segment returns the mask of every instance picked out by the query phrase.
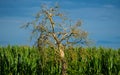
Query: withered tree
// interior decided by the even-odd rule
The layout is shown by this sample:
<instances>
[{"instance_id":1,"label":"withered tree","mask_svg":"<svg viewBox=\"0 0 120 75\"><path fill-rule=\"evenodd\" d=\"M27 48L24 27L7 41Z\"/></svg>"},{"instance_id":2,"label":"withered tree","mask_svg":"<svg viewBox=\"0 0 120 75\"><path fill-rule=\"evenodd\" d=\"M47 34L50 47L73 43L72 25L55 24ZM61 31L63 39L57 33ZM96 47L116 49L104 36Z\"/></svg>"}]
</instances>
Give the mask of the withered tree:
<instances>
[{"instance_id":1,"label":"withered tree","mask_svg":"<svg viewBox=\"0 0 120 75\"><path fill-rule=\"evenodd\" d=\"M31 22L29 22L23 27L32 29L32 32L33 36L31 37L35 37L37 35L36 39L36 43L39 50L40 50L44 47L51 47L55 48L58 52L59 56L61 59L62 66L61 75L66 75L66 68L65 55L64 51L65 53L65 48L71 46L76 45L74 46L78 45L82 45L81 44L85 45L89 42L87 40L88 33L85 31L81 29L81 21L79 20L75 22L74 22L67 17L64 13L59 10L60 9L58 5L57 4L53 7L47 7L46 5L42 5L41 9L37 14L35 18L36 19Z\"/></svg>"}]
</instances>

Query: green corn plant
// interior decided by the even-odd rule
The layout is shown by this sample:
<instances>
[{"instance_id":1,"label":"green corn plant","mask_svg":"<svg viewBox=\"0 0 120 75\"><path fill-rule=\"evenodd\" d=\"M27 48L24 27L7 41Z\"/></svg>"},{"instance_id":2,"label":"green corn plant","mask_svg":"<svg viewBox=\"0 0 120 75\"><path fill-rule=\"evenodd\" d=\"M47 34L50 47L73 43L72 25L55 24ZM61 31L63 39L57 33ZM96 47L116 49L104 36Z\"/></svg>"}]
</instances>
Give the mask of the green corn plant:
<instances>
[{"instance_id":1,"label":"green corn plant","mask_svg":"<svg viewBox=\"0 0 120 75\"><path fill-rule=\"evenodd\" d=\"M6 47L0 47L0 74L3 75L60 75L61 73L61 66L60 59L56 52L55 52L53 48L50 47L46 48L45 49L44 53L39 53L40 51L36 50L38 49L34 47L18 46L10 46L10 45ZM120 52L119 48L118 50L107 48L100 47L98 48L95 47L91 48L79 48L75 47L77 48L67 48L65 51L67 67L68 67L67 72L68 75L105 75L119 75L120 73Z\"/></svg>"}]
</instances>

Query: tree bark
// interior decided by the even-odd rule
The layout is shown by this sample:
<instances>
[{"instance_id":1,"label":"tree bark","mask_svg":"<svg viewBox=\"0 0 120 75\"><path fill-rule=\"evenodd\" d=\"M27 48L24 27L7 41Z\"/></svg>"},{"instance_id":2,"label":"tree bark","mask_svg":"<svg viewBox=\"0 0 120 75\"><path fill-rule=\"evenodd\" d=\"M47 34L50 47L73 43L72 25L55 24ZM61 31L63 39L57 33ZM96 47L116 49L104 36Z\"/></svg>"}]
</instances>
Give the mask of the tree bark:
<instances>
[{"instance_id":1,"label":"tree bark","mask_svg":"<svg viewBox=\"0 0 120 75\"><path fill-rule=\"evenodd\" d=\"M66 75L66 71L67 67L65 59L64 48L62 44L59 44L58 47L60 55L62 67L61 65L62 68L61 69L61 75Z\"/></svg>"}]
</instances>

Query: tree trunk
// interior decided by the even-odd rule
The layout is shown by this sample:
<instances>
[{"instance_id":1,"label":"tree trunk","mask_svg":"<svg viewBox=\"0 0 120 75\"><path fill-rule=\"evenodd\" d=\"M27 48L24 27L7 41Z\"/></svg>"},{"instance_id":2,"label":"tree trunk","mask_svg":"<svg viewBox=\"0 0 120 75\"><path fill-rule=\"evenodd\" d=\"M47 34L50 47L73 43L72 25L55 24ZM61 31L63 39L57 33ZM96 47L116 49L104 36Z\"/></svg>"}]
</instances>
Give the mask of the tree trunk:
<instances>
[{"instance_id":1,"label":"tree trunk","mask_svg":"<svg viewBox=\"0 0 120 75\"><path fill-rule=\"evenodd\" d=\"M59 44L61 45L58 45L58 47L60 55L62 65L61 68L62 66L61 71L61 75L66 75L66 71L67 67L65 59L64 50L64 49L63 45Z\"/></svg>"}]
</instances>

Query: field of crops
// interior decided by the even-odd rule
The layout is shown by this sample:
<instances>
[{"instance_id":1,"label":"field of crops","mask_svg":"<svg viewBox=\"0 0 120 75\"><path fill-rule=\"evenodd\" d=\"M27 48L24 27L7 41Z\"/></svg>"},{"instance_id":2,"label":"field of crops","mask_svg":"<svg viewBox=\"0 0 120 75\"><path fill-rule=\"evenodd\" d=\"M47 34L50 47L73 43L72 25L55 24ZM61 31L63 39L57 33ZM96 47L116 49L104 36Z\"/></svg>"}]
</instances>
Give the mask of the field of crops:
<instances>
[{"instance_id":1,"label":"field of crops","mask_svg":"<svg viewBox=\"0 0 120 75\"><path fill-rule=\"evenodd\" d=\"M8 46L6 47L0 47L0 75L60 75L61 71L61 64L60 59L56 51L52 48L45 48L44 50L38 51L37 48L33 47L17 46ZM65 58L67 65L67 74L70 75L120 75L120 49L117 50L99 47L100 48L95 48L95 47L93 48L69 48L65 50L65 54L66 58Z\"/></svg>"}]
</instances>

